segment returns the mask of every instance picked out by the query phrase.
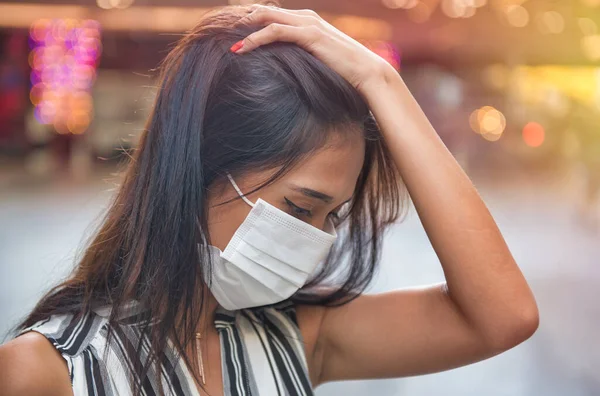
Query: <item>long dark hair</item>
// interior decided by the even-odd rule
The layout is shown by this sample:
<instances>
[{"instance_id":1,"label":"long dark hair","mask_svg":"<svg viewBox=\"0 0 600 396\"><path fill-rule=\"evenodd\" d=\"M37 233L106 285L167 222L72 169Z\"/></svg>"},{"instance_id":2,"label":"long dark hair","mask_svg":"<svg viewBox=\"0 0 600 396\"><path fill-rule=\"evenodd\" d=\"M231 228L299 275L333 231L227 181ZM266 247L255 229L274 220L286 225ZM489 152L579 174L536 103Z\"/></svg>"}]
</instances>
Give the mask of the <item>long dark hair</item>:
<instances>
[{"instance_id":1,"label":"long dark hair","mask_svg":"<svg viewBox=\"0 0 600 396\"><path fill-rule=\"evenodd\" d=\"M378 262L383 229L399 218L405 196L398 173L380 136L377 125L364 100L348 82L303 49L289 43L273 43L243 55L230 53L229 46L261 27L240 25L236 22L249 11L245 6L220 8L207 14L193 30L181 38L162 63L157 97L138 146L128 166L120 187L101 224L71 276L46 294L17 329L23 329L54 314L85 315L101 305L113 306L108 322L116 324L128 301L135 299L147 308L152 324L140 328L142 335L151 341L151 354L144 365L135 368L137 378L145 378L151 364L163 365L167 358L161 353L170 338L189 366L190 360L183 352L193 339L203 309L201 296L212 265L201 258L196 244L206 246L210 241L207 231L207 194L210 186L221 181L226 172L236 175L259 169L277 169L276 174L257 189L279 178L302 159L321 148L331 134L362 133L366 139L365 161L347 214L340 225L341 235L323 267L293 299L297 303L330 305L345 303L362 292L372 278ZM142 381L133 383L136 394ZM139 344L135 353L142 358Z\"/></svg>"}]
</instances>

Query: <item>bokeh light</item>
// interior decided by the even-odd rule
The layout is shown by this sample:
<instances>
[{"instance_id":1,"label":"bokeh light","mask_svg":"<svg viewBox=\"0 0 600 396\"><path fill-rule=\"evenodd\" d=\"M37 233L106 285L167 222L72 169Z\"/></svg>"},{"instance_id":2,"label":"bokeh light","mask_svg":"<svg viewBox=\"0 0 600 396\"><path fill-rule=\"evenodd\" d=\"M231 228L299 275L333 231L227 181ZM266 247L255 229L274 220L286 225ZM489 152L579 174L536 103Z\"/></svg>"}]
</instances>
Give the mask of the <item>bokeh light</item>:
<instances>
[{"instance_id":1,"label":"bokeh light","mask_svg":"<svg viewBox=\"0 0 600 396\"><path fill-rule=\"evenodd\" d=\"M419 0L382 0L382 4L388 8L393 9L409 9L415 7L419 2Z\"/></svg>"},{"instance_id":2,"label":"bokeh light","mask_svg":"<svg viewBox=\"0 0 600 396\"><path fill-rule=\"evenodd\" d=\"M477 8L474 1L470 0L442 0L441 6L442 10L448 17L453 18L468 18L474 16Z\"/></svg>"},{"instance_id":3,"label":"bokeh light","mask_svg":"<svg viewBox=\"0 0 600 396\"><path fill-rule=\"evenodd\" d=\"M583 52L586 57L593 61L597 61L600 60L600 35L597 34L593 35L586 36L581 39L581 47Z\"/></svg>"},{"instance_id":4,"label":"bokeh light","mask_svg":"<svg viewBox=\"0 0 600 396\"><path fill-rule=\"evenodd\" d=\"M380 56L393 66L396 70L400 70L401 60L400 52L391 42L378 40L363 40L362 43L368 48L372 51Z\"/></svg>"},{"instance_id":5,"label":"bokeh light","mask_svg":"<svg viewBox=\"0 0 600 396\"><path fill-rule=\"evenodd\" d=\"M559 34L563 32L565 27L565 22L563 16L559 12L555 11L547 11L538 15L536 19L537 25L539 30L544 34Z\"/></svg>"},{"instance_id":6,"label":"bokeh light","mask_svg":"<svg viewBox=\"0 0 600 396\"><path fill-rule=\"evenodd\" d=\"M506 8L506 17L510 25L517 27L525 27L529 22L529 12L523 6L519 5L511 5Z\"/></svg>"},{"instance_id":7,"label":"bokeh light","mask_svg":"<svg viewBox=\"0 0 600 396\"><path fill-rule=\"evenodd\" d=\"M472 112L468 122L475 133L480 134L485 139L489 141L497 141L502 135L506 127L506 119L503 113L491 106L484 106Z\"/></svg>"},{"instance_id":8,"label":"bokeh light","mask_svg":"<svg viewBox=\"0 0 600 396\"><path fill-rule=\"evenodd\" d=\"M578 24L580 29L583 34L587 36L596 34L598 31L597 25L594 20L591 19L586 17L582 17L584 18L578 18Z\"/></svg>"},{"instance_id":9,"label":"bokeh light","mask_svg":"<svg viewBox=\"0 0 600 396\"><path fill-rule=\"evenodd\" d=\"M600 6L600 0L581 0L582 3L587 6L592 7L596 7Z\"/></svg>"},{"instance_id":10,"label":"bokeh light","mask_svg":"<svg viewBox=\"0 0 600 396\"><path fill-rule=\"evenodd\" d=\"M130 7L134 2L136 0L97 0L97 6L103 9L111 9L115 8L122 9Z\"/></svg>"},{"instance_id":11,"label":"bokeh light","mask_svg":"<svg viewBox=\"0 0 600 396\"><path fill-rule=\"evenodd\" d=\"M92 101L90 89L95 79L97 65L101 51L100 34L100 26L96 21L90 20L81 21L70 18L52 20L44 19L36 21L30 28L30 39L33 44L28 60L31 68L30 82L31 80L30 101L35 107L34 113L36 120L42 124L53 124L58 133L83 133L90 124L92 116Z\"/></svg>"},{"instance_id":12,"label":"bokeh light","mask_svg":"<svg viewBox=\"0 0 600 396\"><path fill-rule=\"evenodd\" d=\"M524 127L522 133L523 140L528 146L533 147L538 147L542 145L545 139L545 131L542 125L536 122L528 122Z\"/></svg>"}]
</instances>

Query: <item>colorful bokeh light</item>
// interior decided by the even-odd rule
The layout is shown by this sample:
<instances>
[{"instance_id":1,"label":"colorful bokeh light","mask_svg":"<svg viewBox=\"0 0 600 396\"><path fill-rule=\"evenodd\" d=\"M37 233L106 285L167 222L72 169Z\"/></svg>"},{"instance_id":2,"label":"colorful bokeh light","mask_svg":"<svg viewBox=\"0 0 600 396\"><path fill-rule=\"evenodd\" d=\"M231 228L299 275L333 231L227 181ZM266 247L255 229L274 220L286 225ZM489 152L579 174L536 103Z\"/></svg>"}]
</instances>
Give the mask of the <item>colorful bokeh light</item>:
<instances>
[{"instance_id":1,"label":"colorful bokeh light","mask_svg":"<svg viewBox=\"0 0 600 396\"><path fill-rule=\"evenodd\" d=\"M372 51L380 56L393 66L396 70L400 70L401 64L401 58L399 50L391 43L386 41L376 40L363 40L362 43L368 48Z\"/></svg>"},{"instance_id":2,"label":"colorful bokeh light","mask_svg":"<svg viewBox=\"0 0 600 396\"><path fill-rule=\"evenodd\" d=\"M34 113L37 121L43 124L53 124L57 133L81 134L87 129L93 116L90 90L96 77L96 70L102 47L100 39L100 24L93 20L57 19L53 20L41 19L32 24L30 31L31 50L28 61L31 68L31 82L30 99L35 108Z\"/></svg>"},{"instance_id":3,"label":"colorful bokeh light","mask_svg":"<svg viewBox=\"0 0 600 396\"><path fill-rule=\"evenodd\" d=\"M545 136L545 132L543 127L541 124L534 122L528 122L524 127L522 133L523 139L526 144L531 147L539 147L544 142Z\"/></svg>"}]
</instances>

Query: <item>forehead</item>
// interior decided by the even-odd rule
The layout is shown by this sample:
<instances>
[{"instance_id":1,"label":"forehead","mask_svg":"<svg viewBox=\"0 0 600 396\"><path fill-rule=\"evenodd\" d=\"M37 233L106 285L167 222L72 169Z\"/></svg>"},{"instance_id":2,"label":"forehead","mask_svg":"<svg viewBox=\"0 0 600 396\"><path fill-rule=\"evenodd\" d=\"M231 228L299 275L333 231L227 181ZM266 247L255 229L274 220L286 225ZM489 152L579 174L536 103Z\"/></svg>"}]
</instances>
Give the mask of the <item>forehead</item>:
<instances>
[{"instance_id":1,"label":"forehead","mask_svg":"<svg viewBox=\"0 0 600 396\"><path fill-rule=\"evenodd\" d=\"M341 137L334 134L328 141L324 147L316 151L301 162L282 178L281 182L312 189L326 194L338 199L347 199L352 195L364 161L365 142L363 136L357 133L352 133L347 136Z\"/></svg>"}]
</instances>

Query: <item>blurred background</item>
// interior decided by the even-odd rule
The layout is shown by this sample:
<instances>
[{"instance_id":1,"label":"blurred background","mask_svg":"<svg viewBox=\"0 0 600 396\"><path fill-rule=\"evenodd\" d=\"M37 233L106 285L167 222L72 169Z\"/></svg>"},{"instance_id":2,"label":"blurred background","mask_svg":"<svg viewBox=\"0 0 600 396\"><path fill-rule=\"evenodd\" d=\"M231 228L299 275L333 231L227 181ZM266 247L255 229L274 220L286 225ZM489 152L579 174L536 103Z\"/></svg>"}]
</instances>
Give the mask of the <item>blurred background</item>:
<instances>
[{"instance_id":1,"label":"blurred background","mask_svg":"<svg viewBox=\"0 0 600 396\"><path fill-rule=\"evenodd\" d=\"M600 294L600 31L600 0L288 0L282 3L285 8L309 8L389 61L399 71L446 144L474 182L494 216L537 297L541 315L540 329L529 341L491 360L443 373L405 379L329 384L318 389L317 395L562 395L569 396L600 395ZM224 0L20 0L0 4L0 340L35 303L42 293L73 268L75 254L94 227L117 183L116 174L136 143L154 98L155 68L177 38L196 23L204 11L229 4ZM440 281L443 276L438 260L413 209L406 220L392 228L383 256L383 266L370 291L375 292Z\"/></svg>"}]
</instances>

